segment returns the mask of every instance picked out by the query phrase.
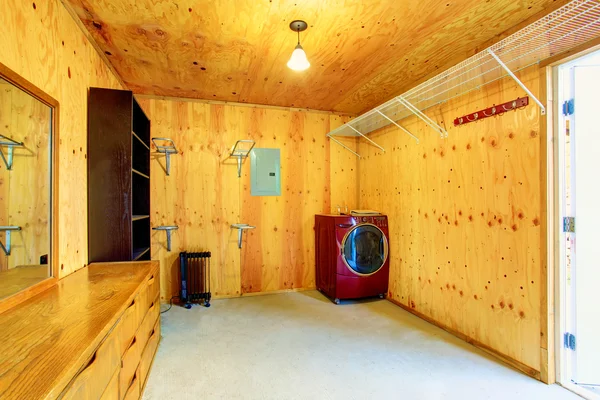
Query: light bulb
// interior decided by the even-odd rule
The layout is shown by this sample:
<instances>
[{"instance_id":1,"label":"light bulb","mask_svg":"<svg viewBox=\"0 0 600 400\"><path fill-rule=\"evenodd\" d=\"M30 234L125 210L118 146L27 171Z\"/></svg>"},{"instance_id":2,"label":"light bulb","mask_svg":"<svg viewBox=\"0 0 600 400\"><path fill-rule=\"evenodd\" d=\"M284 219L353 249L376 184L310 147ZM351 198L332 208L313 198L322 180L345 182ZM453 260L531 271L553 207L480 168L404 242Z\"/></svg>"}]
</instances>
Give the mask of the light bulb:
<instances>
[{"instance_id":1,"label":"light bulb","mask_svg":"<svg viewBox=\"0 0 600 400\"><path fill-rule=\"evenodd\" d=\"M299 43L295 48L287 65L289 68L295 71L302 71L308 69L310 65L305 52Z\"/></svg>"}]
</instances>

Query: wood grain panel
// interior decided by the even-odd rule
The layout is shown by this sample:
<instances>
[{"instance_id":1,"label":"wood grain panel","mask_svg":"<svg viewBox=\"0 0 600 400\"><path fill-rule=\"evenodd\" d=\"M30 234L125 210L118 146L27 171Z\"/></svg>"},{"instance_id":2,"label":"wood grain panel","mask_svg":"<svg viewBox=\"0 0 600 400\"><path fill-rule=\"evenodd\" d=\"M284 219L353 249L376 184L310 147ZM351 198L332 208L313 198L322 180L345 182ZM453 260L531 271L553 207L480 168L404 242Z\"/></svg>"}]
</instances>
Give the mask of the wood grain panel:
<instances>
[{"instance_id":1,"label":"wood grain panel","mask_svg":"<svg viewBox=\"0 0 600 400\"><path fill-rule=\"evenodd\" d=\"M59 123L60 135L59 164L60 172L58 180L60 213L58 217L60 278L84 266L87 261L87 201L85 187L87 182L86 165L86 151L87 87L94 86L120 89L121 85L100 58L59 0L23 2L16 0L6 0L0 17L0 25L4 27L0 32L0 61L8 67L59 101L61 114Z\"/></svg>"},{"instance_id":2,"label":"wood grain panel","mask_svg":"<svg viewBox=\"0 0 600 400\"><path fill-rule=\"evenodd\" d=\"M464 60L472 51L518 23L540 12L550 12L557 0L530 0L526 2L461 0L443 3L436 1L310 0L304 1L200 0L65 0L69 3L129 87L137 93L275 105L357 113L370 108L412 87L416 81L433 72ZM305 19L310 27L300 37L312 66L306 71L299 73L289 70L286 64L296 43L296 35L287 27L293 19Z\"/></svg>"},{"instance_id":3,"label":"wood grain panel","mask_svg":"<svg viewBox=\"0 0 600 400\"><path fill-rule=\"evenodd\" d=\"M384 153L364 142L360 143L360 153L364 156L359 165L361 208L377 209L389 215L391 267L389 295L392 299L440 324L539 372L540 366L541 224L546 223L541 217L541 201L546 199L541 193L539 109L533 104L522 110L455 128L451 122L458 116L525 95L512 80L504 80L427 112L431 117L447 127L449 135L448 140L440 140L439 136L420 121L410 118L402 123L422 140L420 146L398 129L388 128L371 136L386 149ZM520 74L526 85L537 94L539 83L538 69L534 67Z\"/></svg>"},{"instance_id":4,"label":"wood grain panel","mask_svg":"<svg viewBox=\"0 0 600 400\"><path fill-rule=\"evenodd\" d=\"M9 172L3 162L0 162L0 209L0 225L11 225L20 226L23 230L12 233L12 253L9 257L0 251L0 271L24 265L40 264L40 256L49 254L50 246L49 218L50 214L50 173L49 168L51 113L50 108L25 92L0 78L0 125L3 135L16 141L24 143L24 147L14 149L13 167ZM2 148L6 156L7 147ZM50 276L48 270L46 277Z\"/></svg>"},{"instance_id":5,"label":"wood grain panel","mask_svg":"<svg viewBox=\"0 0 600 400\"><path fill-rule=\"evenodd\" d=\"M329 162L330 145L325 134L348 119L324 113L257 107L245 107L199 102L141 98L140 102L152 121L152 137L172 137L181 153L171 160L171 176L166 177L164 156L152 154L151 170L152 226L178 224L179 230L173 232L172 252L166 251L165 232L152 232L152 255L162 261L161 300L167 301L179 291L179 251L212 251L211 280L213 296L228 297L251 293L314 287L314 213L331 212L332 187L336 190L336 198L344 198L350 204L357 204L356 186L331 182L342 168ZM227 158L232 146L238 139L254 139L258 148L279 148L281 152L282 196L254 197L250 195L250 162L245 160L242 170L242 177L238 179L236 159ZM241 252L237 246L237 230L231 229L231 223L248 223L257 227L244 235L244 243Z\"/></svg>"}]
</instances>

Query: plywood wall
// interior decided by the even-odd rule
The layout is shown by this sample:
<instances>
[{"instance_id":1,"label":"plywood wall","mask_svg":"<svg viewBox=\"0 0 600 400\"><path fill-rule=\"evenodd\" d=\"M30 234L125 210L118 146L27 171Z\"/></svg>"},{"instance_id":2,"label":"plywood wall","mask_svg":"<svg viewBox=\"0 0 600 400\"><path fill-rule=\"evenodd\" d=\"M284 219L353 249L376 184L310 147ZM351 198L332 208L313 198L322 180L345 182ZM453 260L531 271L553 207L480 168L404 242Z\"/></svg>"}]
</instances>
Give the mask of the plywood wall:
<instances>
[{"instance_id":1,"label":"plywood wall","mask_svg":"<svg viewBox=\"0 0 600 400\"><path fill-rule=\"evenodd\" d=\"M3 0L0 16L0 61L8 67L59 101L60 105L60 150L59 203L60 213L58 217L60 276L63 277L85 265L87 261L87 208L86 185L87 89L91 86L121 88L119 81L110 71L59 0L30 1L12 0Z\"/></svg>"},{"instance_id":2,"label":"plywood wall","mask_svg":"<svg viewBox=\"0 0 600 400\"><path fill-rule=\"evenodd\" d=\"M526 95L512 80L504 80L444 105L427 113L447 127L449 138L444 140L420 121L413 119L404 120L403 125L422 139L419 145L396 128L388 128L371 136L386 149L386 154L361 141L360 148L360 207L383 211L389 215L391 264L389 296L393 300L442 325L527 366L540 372L540 304L541 276L541 226L544 222L541 212L541 174L539 108L533 104L524 109L457 128L453 126L453 118ZM525 84L537 93L539 88L538 70L534 67L520 74Z\"/></svg>"},{"instance_id":3,"label":"plywood wall","mask_svg":"<svg viewBox=\"0 0 600 400\"><path fill-rule=\"evenodd\" d=\"M219 297L239 296L243 294L315 287L314 266L314 214L331 211L335 204L344 201L351 207L357 206L356 158L348 158L336 149L331 149L326 133L343 123L346 118L331 114L284 109L250 107L189 101L139 98L152 123L152 137L168 137L174 140L181 153L171 157L171 176L166 177L164 156L154 154L151 163L151 226L176 224L180 228L173 233L172 251L166 251L165 232L152 232L152 258L161 260L161 298L167 301L179 291L178 255L180 251L212 251L211 288L213 295ZM236 159L227 158L232 146L239 139L254 139L258 148L278 148L281 152L281 196L255 197L250 195L250 159L243 164L242 177L238 179ZM242 251L237 247L237 230L230 227L234 223L247 223L257 227L245 234ZM347 158L349 164L339 166Z\"/></svg>"},{"instance_id":4,"label":"plywood wall","mask_svg":"<svg viewBox=\"0 0 600 400\"><path fill-rule=\"evenodd\" d=\"M23 147L14 148L13 163L12 169L8 170L4 162L0 162L0 225L20 226L21 230L11 232L11 255L7 256L0 250L0 271L18 266L40 264L40 256L49 254L50 244L49 220L50 214L50 173L49 168L51 112L50 108L28 94L4 80L0 79L0 120L1 134L15 141L24 143ZM4 244L5 237L3 233L0 238Z\"/></svg>"}]
</instances>

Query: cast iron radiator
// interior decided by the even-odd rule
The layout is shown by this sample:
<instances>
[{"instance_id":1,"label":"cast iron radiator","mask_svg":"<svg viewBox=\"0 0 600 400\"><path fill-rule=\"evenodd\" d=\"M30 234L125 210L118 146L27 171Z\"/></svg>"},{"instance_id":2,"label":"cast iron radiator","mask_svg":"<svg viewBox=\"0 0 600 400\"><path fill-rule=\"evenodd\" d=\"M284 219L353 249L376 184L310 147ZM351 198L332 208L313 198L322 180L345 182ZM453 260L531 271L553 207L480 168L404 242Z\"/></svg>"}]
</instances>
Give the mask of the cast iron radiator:
<instances>
[{"instance_id":1,"label":"cast iron radiator","mask_svg":"<svg viewBox=\"0 0 600 400\"><path fill-rule=\"evenodd\" d=\"M211 292L210 291L210 268L211 252L181 252L179 256L180 258L181 279L180 294L180 302L184 304L186 308L191 309L192 303L203 303L205 307L210 307Z\"/></svg>"}]
</instances>

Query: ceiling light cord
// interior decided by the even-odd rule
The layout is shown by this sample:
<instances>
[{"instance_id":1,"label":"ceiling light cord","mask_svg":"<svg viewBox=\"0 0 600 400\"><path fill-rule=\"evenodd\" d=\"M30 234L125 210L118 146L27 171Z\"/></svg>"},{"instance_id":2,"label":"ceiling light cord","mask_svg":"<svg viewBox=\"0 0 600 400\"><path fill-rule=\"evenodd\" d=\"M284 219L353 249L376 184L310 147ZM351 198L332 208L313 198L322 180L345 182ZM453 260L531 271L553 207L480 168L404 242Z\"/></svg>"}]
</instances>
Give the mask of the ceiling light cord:
<instances>
[{"instance_id":1,"label":"ceiling light cord","mask_svg":"<svg viewBox=\"0 0 600 400\"><path fill-rule=\"evenodd\" d=\"M297 31L298 37L298 45L300 45L300 38L299 33L300 35L300 30L299 27Z\"/></svg>"}]
</instances>

